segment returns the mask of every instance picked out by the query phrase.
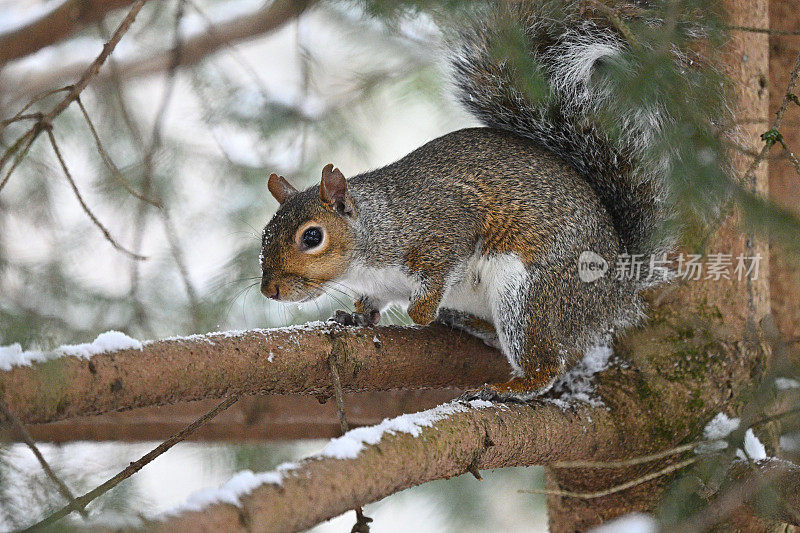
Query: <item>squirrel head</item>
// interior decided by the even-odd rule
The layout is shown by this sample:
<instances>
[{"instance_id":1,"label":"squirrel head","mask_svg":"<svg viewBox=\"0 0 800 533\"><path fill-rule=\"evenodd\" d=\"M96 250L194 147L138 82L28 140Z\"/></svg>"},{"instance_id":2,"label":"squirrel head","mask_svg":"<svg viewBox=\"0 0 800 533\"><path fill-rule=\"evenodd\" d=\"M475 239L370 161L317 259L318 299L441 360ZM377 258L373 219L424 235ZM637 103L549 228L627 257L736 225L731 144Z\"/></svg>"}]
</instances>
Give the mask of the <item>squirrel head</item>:
<instances>
[{"instance_id":1,"label":"squirrel head","mask_svg":"<svg viewBox=\"0 0 800 533\"><path fill-rule=\"evenodd\" d=\"M347 181L339 170L328 164L323 168L321 183L302 192L297 191L283 176L271 174L268 181L269 191L281 205L264 230L262 239L261 260L262 275L261 292L267 297L282 301L299 302L315 298L323 294L323 284L342 275L349 265L353 246L353 233L350 222L356 217L354 203L348 191Z\"/></svg>"}]
</instances>

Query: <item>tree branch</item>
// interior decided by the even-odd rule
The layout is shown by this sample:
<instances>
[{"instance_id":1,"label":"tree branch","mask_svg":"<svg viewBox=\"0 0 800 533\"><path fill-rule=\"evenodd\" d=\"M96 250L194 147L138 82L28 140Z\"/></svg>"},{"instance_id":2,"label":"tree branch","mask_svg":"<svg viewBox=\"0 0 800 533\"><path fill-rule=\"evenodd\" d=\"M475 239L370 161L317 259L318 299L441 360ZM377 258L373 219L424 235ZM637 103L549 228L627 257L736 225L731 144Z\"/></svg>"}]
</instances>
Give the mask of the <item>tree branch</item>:
<instances>
[{"instance_id":1,"label":"tree branch","mask_svg":"<svg viewBox=\"0 0 800 533\"><path fill-rule=\"evenodd\" d=\"M615 447L624 446L625 435L616 429L607 409L584 407L572 412L564 411L553 405L541 404L536 406L498 405L477 409L465 407L435 422L429 427L419 427L419 434L403 432L384 433L379 442L367 446L353 458L339 458L322 455L309 458L290 469L277 472L282 478L280 485L266 484L241 497L239 508L229 504L213 504L200 511L184 512L160 522L146 524L148 530L171 531L191 529L199 524L221 530L244 526L247 531L292 531L303 530L355 507L375 501L406 488L437 479L447 478L465 473L473 465L479 469L541 464L557 460L576 460L612 453ZM365 431L361 429L352 431L343 438L355 439ZM423 419L437 412L438 408L417 417Z\"/></svg>"},{"instance_id":2,"label":"tree branch","mask_svg":"<svg viewBox=\"0 0 800 533\"><path fill-rule=\"evenodd\" d=\"M255 395L242 397L237 404L200 428L189 440L223 442L263 442L272 440L325 439L341 436L341 427L335 404L332 400L322 404L313 396L297 394L285 395ZM215 406L218 400L212 399L141 408L92 416L76 417L65 420L41 424L28 424L27 429L34 441L61 443L80 441L115 441L134 442L163 440L174 434ZM461 391L455 388L404 390L345 393L344 398L350 428L378 424L384 419L431 408L455 398ZM16 442L22 439L11 427L0 427L0 442Z\"/></svg>"},{"instance_id":3,"label":"tree branch","mask_svg":"<svg viewBox=\"0 0 800 533\"><path fill-rule=\"evenodd\" d=\"M347 392L375 390L453 387L464 388L507 378L509 371L508 363L500 353L468 335L440 326L428 328L391 327L352 329L319 324L315 326L250 331L235 335L220 333L149 342L140 349L130 349L98 354L89 359L68 356L0 372L0 398L13 407L18 417L26 423L46 422L83 415L209 398L219 398L226 394L299 393L328 397L333 391L328 359L333 350L339 350L339 369L343 390Z\"/></svg>"},{"instance_id":4,"label":"tree branch","mask_svg":"<svg viewBox=\"0 0 800 533\"><path fill-rule=\"evenodd\" d=\"M277 0L250 13L221 22L214 26L183 37L179 66L190 66L196 64L206 57L231 44L269 34L295 18L316 2L312 0ZM86 68L85 62L79 61L59 68L22 72L9 76L4 76L1 84L8 90L16 94L29 94L38 92L37 87L51 88L73 79ZM116 66L121 79L129 79L167 71L174 55L169 48L160 52L150 53L130 60L118 62ZM103 79L106 74L102 74L99 78Z\"/></svg>"},{"instance_id":5,"label":"tree branch","mask_svg":"<svg viewBox=\"0 0 800 533\"><path fill-rule=\"evenodd\" d=\"M240 524L248 531L292 531L303 530L355 507L375 501L409 487L482 469L579 461L588 457L607 456L625 448L629 436L614 419L615 415L606 409L584 406L568 412L549 404L519 405L489 405L473 403L474 408L452 403L415 415L402 417L376 427L352 431L341 439L335 439L319 454L296 464L262 475L266 482L247 494L239 495L239 506L219 502L200 510L178 512L161 522L147 524L147 530L169 531L190 529L198 524L213 525L214 529L229 530ZM800 467L790 462L772 458L749 464L735 461L727 477L727 485L734 489L719 492L729 505L723 507L727 512L743 506L752 514L800 525L794 510L800 505ZM579 493L564 491L529 491L571 498L594 499L629 490L703 460L704 456L692 457L602 491ZM756 495L763 490L772 490L780 504L770 507L756 505ZM688 527L685 531L702 531L720 519L718 513L700 518L705 527ZM443 409L456 411L438 418ZM362 449L352 447L358 443L364 444Z\"/></svg>"},{"instance_id":6,"label":"tree branch","mask_svg":"<svg viewBox=\"0 0 800 533\"><path fill-rule=\"evenodd\" d=\"M26 56L41 49L66 39L78 30L101 19L110 12L119 8L132 4L134 0L63 0L54 7L34 18L18 26L0 33L0 66L12 60Z\"/></svg>"}]
</instances>

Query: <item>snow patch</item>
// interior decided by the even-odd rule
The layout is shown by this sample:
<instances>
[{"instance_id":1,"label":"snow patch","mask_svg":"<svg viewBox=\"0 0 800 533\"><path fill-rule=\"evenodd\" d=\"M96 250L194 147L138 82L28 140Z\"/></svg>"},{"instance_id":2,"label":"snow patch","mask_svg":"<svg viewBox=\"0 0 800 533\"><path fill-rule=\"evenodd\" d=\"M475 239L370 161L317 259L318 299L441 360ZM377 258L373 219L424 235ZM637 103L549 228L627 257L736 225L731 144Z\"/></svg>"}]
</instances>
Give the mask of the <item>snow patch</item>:
<instances>
[{"instance_id":1,"label":"snow patch","mask_svg":"<svg viewBox=\"0 0 800 533\"><path fill-rule=\"evenodd\" d=\"M55 350L66 355L85 358L89 358L94 355L107 352L128 349L136 349L141 350L143 346L141 342L128 336L121 332L112 330L100 334L93 342L74 345L64 345Z\"/></svg>"},{"instance_id":2,"label":"snow patch","mask_svg":"<svg viewBox=\"0 0 800 533\"><path fill-rule=\"evenodd\" d=\"M608 368L610 359L613 354L612 348L607 345L597 345L587 350L582 360L554 383L552 390L556 398L549 400L564 409L574 402L583 402L595 407L603 406L602 400L593 396L595 390L593 376L597 373Z\"/></svg>"},{"instance_id":3,"label":"snow patch","mask_svg":"<svg viewBox=\"0 0 800 533\"><path fill-rule=\"evenodd\" d=\"M775 385L778 390L784 390L795 389L800 388L800 382L791 378L779 377L775 379Z\"/></svg>"},{"instance_id":4,"label":"snow patch","mask_svg":"<svg viewBox=\"0 0 800 533\"><path fill-rule=\"evenodd\" d=\"M705 440L715 440L724 439L734 431L739 428L740 422L740 418L731 418L720 411L705 427L703 432Z\"/></svg>"},{"instance_id":5,"label":"snow patch","mask_svg":"<svg viewBox=\"0 0 800 533\"><path fill-rule=\"evenodd\" d=\"M80 358L89 358L97 354L126 349L142 349L143 344L139 341L128 336L121 332L112 330L100 334L93 342L74 345L63 345L50 352L34 351L23 351L19 343L0 347L0 370L7 371L16 366L29 366L35 362L43 362L65 356L72 356Z\"/></svg>"},{"instance_id":6,"label":"snow patch","mask_svg":"<svg viewBox=\"0 0 800 533\"><path fill-rule=\"evenodd\" d=\"M163 513L162 517L174 516L186 512L200 511L208 506L219 503L225 503L238 506L242 496L247 495L260 486L265 484L280 485L285 471L295 467L293 463L285 463L273 471L256 474L249 470L240 471L220 487L204 489L191 494L183 503Z\"/></svg>"},{"instance_id":7,"label":"snow patch","mask_svg":"<svg viewBox=\"0 0 800 533\"><path fill-rule=\"evenodd\" d=\"M728 443L723 440L740 426L740 418L731 418L720 411L705 427L703 433L704 440L708 441L701 444L695 448L695 453L699 454L720 451L727 448Z\"/></svg>"},{"instance_id":8,"label":"snow patch","mask_svg":"<svg viewBox=\"0 0 800 533\"><path fill-rule=\"evenodd\" d=\"M405 414L395 418L384 420L378 425L353 429L342 436L331 440L319 454L320 457L327 457L339 459L354 459L368 445L374 445L381 441L385 434L391 434L406 433L416 437L420 435L423 428L432 427L439 421L453 414L466 411L471 407L477 409L495 406L492 402L481 400L473 400L468 402L469 406L456 402L447 403L431 409L417 413Z\"/></svg>"},{"instance_id":9,"label":"snow patch","mask_svg":"<svg viewBox=\"0 0 800 533\"><path fill-rule=\"evenodd\" d=\"M467 411L471 408L478 409L491 407L504 408L503 406L485 400L473 400L466 403L455 401L419 413L407 414L391 419L386 419L376 426L357 428L347 432L344 436L331 440L322 451L309 457L304 463L325 458L346 459L354 459L368 445L376 444L387 434L406 433L418 438L423 428L432 427L437 422L453 414ZM273 471L256 474L248 470L237 473L227 482L217 489L204 489L193 494L183 503L161 514L159 518L163 519L186 512L200 511L210 505L218 503L226 503L238 506L242 497L264 484L281 485L283 480L290 475L297 475L293 472L301 465L293 463L283 463Z\"/></svg>"},{"instance_id":10,"label":"snow patch","mask_svg":"<svg viewBox=\"0 0 800 533\"><path fill-rule=\"evenodd\" d=\"M762 460L767 458L765 447L754 434L752 428L746 430L744 441L744 448L745 452L750 459L754 461ZM745 460L745 458L740 454L741 450L737 450L737 456Z\"/></svg>"},{"instance_id":11,"label":"snow patch","mask_svg":"<svg viewBox=\"0 0 800 533\"><path fill-rule=\"evenodd\" d=\"M597 527L590 530L590 533L655 533L658 529L657 521L652 516L641 513L631 513L607 522Z\"/></svg>"}]
</instances>

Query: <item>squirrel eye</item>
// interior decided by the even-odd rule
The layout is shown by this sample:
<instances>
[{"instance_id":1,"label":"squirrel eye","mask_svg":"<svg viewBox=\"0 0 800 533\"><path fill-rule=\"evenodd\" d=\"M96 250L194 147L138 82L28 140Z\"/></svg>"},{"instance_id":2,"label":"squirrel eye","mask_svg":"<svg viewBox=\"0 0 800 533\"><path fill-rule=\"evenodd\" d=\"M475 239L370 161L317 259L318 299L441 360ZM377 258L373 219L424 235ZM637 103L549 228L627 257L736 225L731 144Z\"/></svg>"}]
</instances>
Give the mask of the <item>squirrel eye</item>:
<instances>
[{"instance_id":1,"label":"squirrel eye","mask_svg":"<svg viewBox=\"0 0 800 533\"><path fill-rule=\"evenodd\" d=\"M310 249L319 246L323 239L323 232L322 228L318 227L310 227L304 231L301 237L301 241L305 249Z\"/></svg>"}]
</instances>

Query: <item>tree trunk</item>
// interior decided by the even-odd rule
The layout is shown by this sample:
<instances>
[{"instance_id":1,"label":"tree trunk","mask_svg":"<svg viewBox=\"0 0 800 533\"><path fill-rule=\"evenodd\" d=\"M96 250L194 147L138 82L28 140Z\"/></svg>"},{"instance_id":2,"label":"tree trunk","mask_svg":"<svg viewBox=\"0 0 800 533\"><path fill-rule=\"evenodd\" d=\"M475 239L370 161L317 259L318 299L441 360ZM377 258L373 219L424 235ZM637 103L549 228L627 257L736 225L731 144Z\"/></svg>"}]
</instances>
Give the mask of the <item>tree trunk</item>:
<instances>
[{"instance_id":1,"label":"tree trunk","mask_svg":"<svg viewBox=\"0 0 800 533\"><path fill-rule=\"evenodd\" d=\"M663 422L663 430L648 434L630 432L623 455L629 456L677 445L690 435L698 435L704 423L717 411L732 414L741 408L741 394L765 370L767 353L761 349L760 337L761 320L770 313L768 251L766 244L742 233L737 226L738 216L734 213L723 223L707 246L705 251L762 256L759 279L749 282L734 279L693 281L651 300L650 321L644 329L634 331L618 341L616 351L627 355L642 374L639 394L645 411ZM770 92L766 89L769 72L768 35L760 33L733 31L725 55L726 71L735 86L736 117L740 119L762 119L757 123L745 123L740 130L748 148L758 151L759 134L766 130ZM549 496L548 501L550 529L554 533L583 531L610 518L631 512L654 512L663 498L665 489L673 478L664 477L608 497L586 500ZM601 490L667 465L662 462L637 471L626 470L546 469L547 488L581 492ZM768 0L724 0L730 26L769 28ZM748 514L736 514L727 526L739 531L765 531L773 526ZM763 194L768 188L766 160L756 171L754 189ZM733 154L734 169L738 176L744 175L752 159L744 154ZM684 388L687 393L684 403L674 401L676 388ZM782 100L785 83L774 88L775 99Z\"/></svg>"}]
</instances>

